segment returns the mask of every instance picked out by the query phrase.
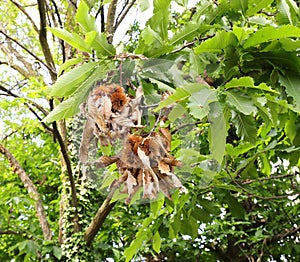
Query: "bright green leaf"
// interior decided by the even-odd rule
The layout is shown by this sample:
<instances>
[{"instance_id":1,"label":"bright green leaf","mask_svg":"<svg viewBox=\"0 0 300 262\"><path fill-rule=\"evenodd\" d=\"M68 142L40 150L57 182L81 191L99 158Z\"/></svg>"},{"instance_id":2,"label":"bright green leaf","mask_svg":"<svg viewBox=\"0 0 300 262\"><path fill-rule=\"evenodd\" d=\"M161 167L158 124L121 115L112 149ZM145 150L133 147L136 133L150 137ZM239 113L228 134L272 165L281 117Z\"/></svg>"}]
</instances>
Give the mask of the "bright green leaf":
<instances>
[{"instance_id":1,"label":"bright green leaf","mask_svg":"<svg viewBox=\"0 0 300 262\"><path fill-rule=\"evenodd\" d=\"M49 28L50 31L56 36L65 41L73 47L85 52L90 52L90 50L88 47L86 43L79 35L75 33L71 33L68 31L64 29L58 28Z\"/></svg>"},{"instance_id":2,"label":"bright green leaf","mask_svg":"<svg viewBox=\"0 0 300 262\"><path fill-rule=\"evenodd\" d=\"M90 9L86 3L84 2L86 1L81 0L77 9L76 16L76 20L84 30L86 32L94 31L98 31L97 28L95 21L95 18L89 14L89 9Z\"/></svg>"},{"instance_id":3,"label":"bright green leaf","mask_svg":"<svg viewBox=\"0 0 300 262\"><path fill-rule=\"evenodd\" d=\"M87 79L88 77L99 64L100 63L93 62L89 62L91 63L87 63L83 64L60 76L56 82L50 89L49 95L53 96L62 97L68 96L72 94L78 87L81 83Z\"/></svg>"},{"instance_id":4,"label":"bright green leaf","mask_svg":"<svg viewBox=\"0 0 300 262\"><path fill-rule=\"evenodd\" d=\"M153 237L153 241L152 245L153 249L156 253L159 253L160 252L161 244L161 239L160 235L158 231L157 230Z\"/></svg>"},{"instance_id":5,"label":"bright green leaf","mask_svg":"<svg viewBox=\"0 0 300 262\"><path fill-rule=\"evenodd\" d=\"M82 58L74 58L70 59L63 63L60 67L58 72L58 76L60 76L61 75L63 71L67 70L69 67L77 64L83 61Z\"/></svg>"},{"instance_id":6,"label":"bright green leaf","mask_svg":"<svg viewBox=\"0 0 300 262\"><path fill-rule=\"evenodd\" d=\"M260 1L254 1L252 6L250 6L249 4L248 9L246 13L247 16L252 16L262 9L267 7L275 1L273 0L262 0Z\"/></svg>"},{"instance_id":7,"label":"bright green leaf","mask_svg":"<svg viewBox=\"0 0 300 262\"><path fill-rule=\"evenodd\" d=\"M198 54L205 52L221 52L225 49L230 46L237 46L238 41L236 37L232 32L220 31L213 37L207 40L198 46L194 48L195 53Z\"/></svg>"},{"instance_id":8,"label":"bright green leaf","mask_svg":"<svg viewBox=\"0 0 300 262\"><path fill-rule=\"evenodd\" d=\"M218 102L214 102L210 104L210 112L208 116L208 119L210 123L210 146L212 158L214 159L220 164L222 163L225 152L226 142L227 132L226 127L226 123L221 106Z\"/></svg>"},{"instance_id":9,"label":"bright green leaf","mask_svg":"<svg viewBox=\"0 0 300 262\"><path fill-rule=\"evenodd\" d=\"M106 56L114 56L116 53L116 51L113 45L108 43L107 38L105 33L98 33L97 31L97 34L94 39L95 40L91 43L91 47L96 51L100 53L101 55Z\"/></svg>"},{"instance_id":10,"label":"bright green leaf","mask_svg":"<svg viewBox=\"0 0 300 262\"><path fill-rule=\"evenodd\" d=\"M184 42L185 41L190 41L192 40L200 34L201 34L207 31L211 28L211 26L197 23L195 22L191 22L186 24L185 24L183 28L181 28L178 32L173 35L169 41L170 41L170 45L175 46Z\"/></svg>"},{"instance_id":11,"label":"bright green leaf","mask_svg":"<svg viewBox=\"0 0 300 262\"><path fill-rule=\"evenodd\" d=\"M259 44L270 41L282 38L291 37L300 37L300 28L295 26L290 25L286 25L279 27L278 28L270 26L260 29L249 37L244 44L244 47L247 48L259 45Z\"/></svg>"},{"instance_id":12,"label":"bright green leaf","mask_svg":"<svg viewBox=\"0 0 300 262\"><path fill-rule=\"evenodd\" d=\"M72 116L78 112L79 106L80 104L84 102L87 97L89 93L91 88L95 82L99 80L99 78L104 77L109 69L108 67L98 67L93 72L78 88L74 95L68 99L64 101L56 107L50 113L44 120L43 118L43 122L51 122L67 118Z\"/></svg>"}]
</instances>

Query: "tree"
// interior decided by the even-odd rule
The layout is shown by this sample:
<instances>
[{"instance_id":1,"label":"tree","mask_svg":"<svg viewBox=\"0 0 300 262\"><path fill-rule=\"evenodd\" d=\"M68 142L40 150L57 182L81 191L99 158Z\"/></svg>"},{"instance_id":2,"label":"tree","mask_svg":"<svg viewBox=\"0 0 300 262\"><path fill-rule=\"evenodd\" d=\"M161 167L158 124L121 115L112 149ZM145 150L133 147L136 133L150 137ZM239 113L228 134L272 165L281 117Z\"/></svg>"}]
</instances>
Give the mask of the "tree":
<instances>
[{"instance_id":1,"label":"tree","mask_svg":"<svg viewBox=\"0 0 300 262\"><path fill-rule=\"evenodd\" d=\"M135 8L139 12L152 9L147 1L48 1L38 0L36 5L23 0L9 0L0 8L1 18L9 13L10 17L1 23L1 82L0 87L1 139L0 143L2 180L0 184L1 206L0 213L1 261L16 260L106 261L109 257L117 261L197 261L201 260L210 261L296 261L300 259L299 240L299 156L300 142L299 59L299 5L293 0L272 1L201 1L197 2L160 0L153 1L153 14L144 27L134 20L126 33L128 38L118 43L116 39L117 30ZM133 158L134 168L128 164Z\"/></svg>"}]
</instances>

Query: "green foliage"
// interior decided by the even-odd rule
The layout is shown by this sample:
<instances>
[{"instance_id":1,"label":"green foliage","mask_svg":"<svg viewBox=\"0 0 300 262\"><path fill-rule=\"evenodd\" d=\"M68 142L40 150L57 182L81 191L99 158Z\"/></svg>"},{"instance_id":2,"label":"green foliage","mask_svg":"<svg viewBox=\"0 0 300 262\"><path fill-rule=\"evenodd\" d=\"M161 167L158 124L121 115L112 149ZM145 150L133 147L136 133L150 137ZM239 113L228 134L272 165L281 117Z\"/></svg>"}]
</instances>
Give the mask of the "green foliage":
<instances>
[{"instance_id":1,"label":"green foliage","mask_svg":"<svg viewBox=\"0 0 300 262\"><path fill-rule=\"evenodd\" d=\"M299 155L300 147L299 52L300 32L299 7L294 0L230 1L200 1L190 10L187 1L175 1L182 8L174 11L173 0L154 0L153 15L142 29L135 23L138 39L131 37L130 43L123 43L125 47L109 44L106 33L98 31L96 15L99 1L80 1L74 20L80 26L73 31L62 28L49 28L49 32L68 43L75 52L72 57L60 66L60 76L48 92L38 77L30 79L20 88L10 89L18 95L0 100L0 111L2 118L4 144L8 146L38 188L43 200L53 233L53 240L45 243L35 213L34 204L16 175L10 169L7 161L1 161L0 204L0 230L13 230L17 234L1 235L0 260L35 261L49 257L54 260L71 261L103 261L109 257L119 261L167 260L172 261L218 261L275 260L299 261L299 230ZM43 125L63 119L75 125L67 131L72 135L69 142L74 151L70 154L73 170L77 170L82 121L76 124L79 105L84 102L92 87L100 81L122 82L128 93L134 93L134 88L141 84L145 95L144 107L149 109L144 120L148 131L155 127L156 119L166 108L170 113L164 125L169 126L172 133L172 153L185 165L174 170L187 189L187 193L172 192L173 202L160 195L155 201L147 203L134 199L129 207L119 201L103 225L91 247L87 247L83 238L84 232L105 197L107 187L117 176L113 166L101 183L92 183L82 178L80 171L75 177L81 231L74 234L74 209L67 202L63 214L65 243L58 244L59 193L63 192L70 198L69 182L64 173L60 176L58 148L41 124L24 110L31 100L48 106L47 96L54 96L55 107L46 117L42 111L37 114L39 120L43 118ZM32 53L43 54L34 40L20 39L26 47L32 44ZM138 56L118 57L120 53L128 50ZM148 1L139 1L140 10L148 10ZM11 22L6 27L9 33L16 34L16 30ZM22 15L10 5L12 18ZM28 23L19 30L30 36ZM3 76L3 83L11 80ZM99 154L105 154L105 150L99 149ZM97 176L101 171L92 170Z\"/></svg>"}]
</instances>

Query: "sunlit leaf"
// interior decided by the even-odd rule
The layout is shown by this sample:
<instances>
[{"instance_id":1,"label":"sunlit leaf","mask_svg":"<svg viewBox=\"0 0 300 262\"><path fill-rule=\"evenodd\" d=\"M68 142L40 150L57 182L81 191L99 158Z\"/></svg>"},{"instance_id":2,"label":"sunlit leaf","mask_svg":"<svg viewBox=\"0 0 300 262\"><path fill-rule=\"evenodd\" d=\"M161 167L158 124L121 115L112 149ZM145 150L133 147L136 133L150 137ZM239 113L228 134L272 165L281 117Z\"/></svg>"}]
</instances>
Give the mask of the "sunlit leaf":
<instances>
[{"instance_id":1,"label":"sunlit leaf","mask_svg":"<svg viewBox=\"0 0 300 262\"><path fill-rule=\"evenodd\" d=\"M56 36L65 41L73 47L85 52L89 52L90 50L88 47L88 46L84 40L76 33L74 32L72 33L64 29L60 28L49 28L50 31Z\"/></svg>"},{"instance_id":2,"label":"sunlit leaf","mask_svg":"<svg viewBox=\"0 0 300 262\"><path fill-rule=\"evenodd\" d=\"M265 27L261 29L260 29L249 37L244 44L244 47L247 48L251 47L256 46L259 44L273 40L289 37L300 37L300 28L295 26L289 25L283 25L285 26L277 27L278 28L271 26Z\"/></svg>"},{"instance_id":3,"label":"sunlit leaf","mask_svg":"<svg viewBox=\"0 0 300 262\"><path fill-rule=\"evenodd\" d=\"M161 238L160 235L158 231L157 230L153 237L153 241L152 246L153 246L153 250L158 253L160 252L161 244L162 240L161 242Z\"/></svg>"},{"instance_id":4,"label":"sunlit leaf","mask_svg":"<svg viewBox=\"0 0 300 262\"><path fill-rule=\"evenodd\" d=\"M218 162L220 164L222 163L224 154L225 154L226 140L227 134L225 117L224 116L223 111L219 102L214 102L210 104L210 111L208 117L208 119L210 123L210 146L212 158Z\"/></svg>"},{"instance_id":5,"label":"sunlit leaf","mask_svg":"<svg viewBox=\"0 0 300 262\"><path fill-rule=\"evenodd\" d=\"M50 90L49 94L53 96L62 97L71 95L78 87L81 83L85 81L93 71L99 64L100 63L93 62L89 62L91 63L86 63L79 66L66 73L60 77L58 79L55 83L50 89Z\"/></svg>"},{"instance_id":6,"label":"sunlit leaf","mask_svg":"<svg viewBox=\"0 0 300 262\"><path fill-rule=\"evenodd\" d=\"M61 103L56 107L50 113L47 117L43 119L43 122L51 122L71 117L72 116L77 113L79 109L79 105L84 102L88 95L94 83L99 80L99 78L103 77L106 75L108 68L106 67L97 67L93 72L78 88L71 98L69 98Z\"/></svg>"},{"instance_id":7,"label":"sunlit leaf","mask_svg":"<svg viewBox=\"0 0 300 262\"><path fill-rule=\"evenodd\" d=\"M236 46L238 42L237 38L236 37L232 32L220 31L213 37L212 38L205 41L194 49L195 53L198 54L205 52L222 52L222 51L230 46Z\"/></svg>"},{"instance_id":8,"label":"sunlit leaf","mask_svg":"<svg viewBox=\"0 0 300 262\"><path fill-rule=\"evenodd\" d=\"M85 32L96 31L97 31L97 27L95 22L95 18L89 14L89 9L90 9L86 3L84 2L86 1L80 1L80 2L77 9L76 16L76 20L84 30Z\"/></svg>"}]
</instances>

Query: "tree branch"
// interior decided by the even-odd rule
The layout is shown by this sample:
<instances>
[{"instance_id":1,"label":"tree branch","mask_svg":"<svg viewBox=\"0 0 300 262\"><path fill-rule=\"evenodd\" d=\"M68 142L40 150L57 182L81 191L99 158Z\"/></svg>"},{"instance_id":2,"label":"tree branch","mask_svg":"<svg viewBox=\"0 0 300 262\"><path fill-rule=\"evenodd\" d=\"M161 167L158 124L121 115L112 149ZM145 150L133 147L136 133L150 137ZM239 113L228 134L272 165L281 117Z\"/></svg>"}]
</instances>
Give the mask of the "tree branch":
<instances>
[{"instance_id":1,"label":"tree branch","mask_svg":"<svg viewBox=\"0 0 300 262\"><path fill-rule=\"evenodd\" d=\"M87 229L86 229L84 237L87 243L87 245L90 245L93 240L104 222L107 216L110 212L116 203L117 202L111 202L114 193L116 189L117 188L111 188L109 194L101 206L98 210L95 216Z\"/></svg>"},{"instance_id":2,"label":"tree branch","mask_svg":"<svg viewBox=\"0 0 300 262\"><path fill-rule=\"evenodd\" d=\"M23 49L33 57L47 68L52 71L53 69L51 68L46 64L39 58L33 53L28 49L16 40L11 37L8 35L2 30L0 30L0 34L1 33L7 38L18 45L19 46Z\"/></svg>"},{"instance_id":3,"label":"tree branch","mask_svg":"<svg viewBox=\"0 0 300 262\"><path fill-rule=\"evenodd\" d=\"M111 43L112 43L113 37L115 30L115 25L114 27L115 19L116 9L118 0L112 0L109 5L108 10L106 22L106 31L108 35L108 42Z\"/></svg>"},{"instance_id":4,"label":"tree branch","mask_svg":"<svg viewBox=\"0 0 300 262\"><path fill-rule=\"evenodd\" d=\"M114 28L114 30L115 32L117 28L122 22L136 1L137 0L132 0L131 2L127 4L123 10L121 11L116 20Z\"/></svg>"},{"instance_id":5,"label":"tree branch","mask_svg":"<svg viewBox=\"0 0 300 262\"><path fill-rule=\"evenodd\" d=\"M28 18L32 25L34 30L38 33L39 31L36 25L31 17L26 11L23 6L22 6L18 3L12 0L10 0L24 15Z\"/></svg>"},{"instance_id":6,"label":"tree branch","mask_svg":"<svg viewBox=\"0 0 300 262\"><path fill-rule=\"evenodd\" d=\"M62 158L66 167L68 178L70 182L71 194L71 206L75 208L74 226L74 230L75 232L79 232L80 227L79 223L79 219L77 210L78 202L77 198L75 182L74 179L70 160L68 154L66 146L61 134L58 129L57 124L56 122L53 122L53 132L54 136L57 140L60 146L60 150L62 155Z\"/></svg>"},{"instance_id":7,"label":"tree branch","mask_svg":"<svg viewBox=\"0 0 300 262\"><path fill-rule=\"evenodd\" d=\"M43 107L31 100L30 99L21 97L15 94L10 90L1 85L0 86L0 90L5 92L6 93L10 96L17 98L21 98L25 99L28 103L35 107L45 115L47 115L49 112L43 108ZM28 104L25 103L25 104L28 108Z\"/></svg>"},{"instance_id":8,"label":"tree branch","mask_svg":"<svg viewBox=\"0 0 300 262\"><path fill-rule=\"evenodd\" d=\"M40 23L39 38L43 53L46 61L47 67L49 70L50 75L53 82L55 82L57 78L57 75L55 69L55 64L49 47L47 39L47 33L46 28L47 26L46 17L45 0L38 0L38 6L40 17Z\"/></svg>"},{"instance_id":9,"label":"tree branch","mask_svg":"<svg viewBox=\"0 0 300 262\"><path fill-rule=\"evenodd\" d=\"M257 182L261 182L269 180L278 179L289 177L293 177L297 175L298 174L300 173L296 172L294 173L296 174L288 174L273 176L263 178L256 180L246 180L241 183L244 185L245 185Z\"/></svg>"},{"instance_id":10,"label":"tree branch","mask_svg":"<svg viewBox=\"0 0 300 262\"><path fill-rule=\"evenodd\" d=\"M42 201L36 188L31 180L24 170L18 162L10 152L1 144L0 145L0 153L2 153L8 160L9 161L14 173L16 173L19 177L27 190L30 197L31 198L36 201L35 202L36 210L39 221L44 237L45 240L51 240L52 236L48 221L47 220Z\"/></svg>"}]
</instances>

